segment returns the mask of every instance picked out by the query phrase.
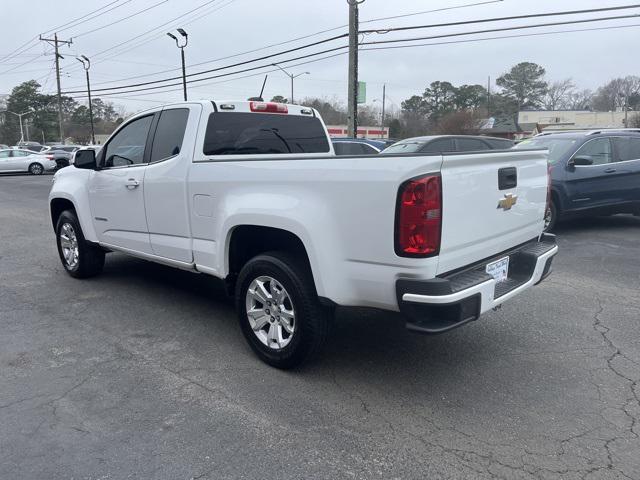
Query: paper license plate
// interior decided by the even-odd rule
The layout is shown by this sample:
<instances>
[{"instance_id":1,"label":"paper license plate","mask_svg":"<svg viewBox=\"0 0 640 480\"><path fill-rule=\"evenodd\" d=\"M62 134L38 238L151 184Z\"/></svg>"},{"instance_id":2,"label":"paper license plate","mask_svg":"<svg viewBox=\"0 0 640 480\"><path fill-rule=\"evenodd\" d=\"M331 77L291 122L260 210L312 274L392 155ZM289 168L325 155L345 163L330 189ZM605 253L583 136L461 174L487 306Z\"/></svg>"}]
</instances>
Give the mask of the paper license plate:
<instances>
[{"instance_id":1,"label":"paper license plate","mask_svg":"<svg viewBox=\"0 0 640 480\"><path fill-rule=\"evenodd\" d=\"M494 278L498 282L502 282L508 279L509 260L508 256L500 259L491 263L487 264L486 268L486 272Z\"/></svg>"}]
</instances>

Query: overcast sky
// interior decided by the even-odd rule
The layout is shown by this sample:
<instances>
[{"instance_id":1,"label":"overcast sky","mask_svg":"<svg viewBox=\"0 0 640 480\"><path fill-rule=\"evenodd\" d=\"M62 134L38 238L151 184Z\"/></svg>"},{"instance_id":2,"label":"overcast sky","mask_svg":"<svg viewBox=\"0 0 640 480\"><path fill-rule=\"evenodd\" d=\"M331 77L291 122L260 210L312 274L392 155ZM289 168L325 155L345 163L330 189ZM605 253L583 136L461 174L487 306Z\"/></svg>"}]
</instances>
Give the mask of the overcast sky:
<instances>
[{"instance_id":1,"label":"overcast sky","mask_svg":"<svg viewBox=\"0 0 640 480\"><path fill-rule=\"evenodd\" d=\"M83 54L92 59L91 76L93 88L141 82L180 75L179 51L165 32L181 26L190 34L186 51L188 73L227 65L347 32L345 27L276 47L197 66L191 65L233 55L345 25L348 19L347 0L96 0L81 2L66 0L0 0L4 19L1 58L43 32L52 37L56 26L62 39L73 38L73 45L61 47L62 91L84 89L84 72L74 56ZM549 81L572 77L580 88L595 88L613 77L639 73L635 53L640 37L640 26L626 28L371 51L360 52L360 80L367 81L368 102L382 97L382 84L386 83L389 104L398 106L408 96L421 93L432 80L448 80L456 85L478 83L486 85L488 75L494 79L519 61L532 61L545 66ZM438 23L503 16L626 5L634 2L610 0L512 0L372 22L366 20L478 3L483 0L366 0L360 6L361 29ZM342 55L299 66L283 65L293 73L311 72L295 80L295 97L326 97L344 101L346 97L347 55ZM52 48L43 42L33 41L28 50L16 57L0 60L0 93L9 93L14 86L29 79L38 79L45 92L55 92ZM206 81L189 87L190 98L223 99L242 99L259 93L264 73L255 70L252 77L237 79L229 77ZM540 19L367 35L365 41L435 35L517 25L640 13L640 9L586 15ZM182 99L179 87L173 92L140 92L104 97L132 112L157 104ZM613 21L543 28L514 32L496 33L429 41L436 42L539 32L640 24L640 17ZM264 96L289 95L289 79L280 71L269 74ZM112 10L70 28L62 25L108 4ZM263 64L341 45L342 40L258 63ZM126 79L169 69L178 70L132 79ZM202 8L178 20L173 19L205 4ZM130 40L156 27L153 32ZM100 53L122 43L121 47Z\"/></svg>"}]
</instances>

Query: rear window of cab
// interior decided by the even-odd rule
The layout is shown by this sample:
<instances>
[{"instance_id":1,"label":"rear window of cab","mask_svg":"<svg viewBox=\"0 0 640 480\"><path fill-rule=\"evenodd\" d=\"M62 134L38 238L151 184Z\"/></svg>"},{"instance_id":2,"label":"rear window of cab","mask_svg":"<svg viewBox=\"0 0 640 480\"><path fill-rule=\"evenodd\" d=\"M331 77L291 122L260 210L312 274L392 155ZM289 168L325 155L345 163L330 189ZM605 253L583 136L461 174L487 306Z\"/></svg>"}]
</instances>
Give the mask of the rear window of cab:
<instances>
[{"instance_id":1,"label":"rear window of cab","mask_svg":"<svg viewBox=\"0 0 640 480\"><path fill-rule=\"evenodd\" d=\"M204 155L231 155L325 153L330 152L330 145L321 121L317 118L294 115L262 113L232 112L219 112L210 114L206 130L203 151Z\"/></svg>"}]
</instances>

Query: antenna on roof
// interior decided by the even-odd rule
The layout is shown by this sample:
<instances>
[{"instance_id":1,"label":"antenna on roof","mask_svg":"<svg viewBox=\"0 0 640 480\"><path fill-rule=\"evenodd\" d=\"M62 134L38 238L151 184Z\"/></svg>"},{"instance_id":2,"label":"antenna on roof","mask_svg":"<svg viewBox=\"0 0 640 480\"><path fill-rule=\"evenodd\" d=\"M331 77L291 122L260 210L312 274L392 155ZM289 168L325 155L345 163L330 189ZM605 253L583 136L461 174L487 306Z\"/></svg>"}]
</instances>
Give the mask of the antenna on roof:
<instances>
[{"instance_id":1,"label":"antenna on roof","mask_svg":"<svg viewBox=\"0 0 640 480\"><path fill-rule=\"evenodd\" d=\"M247 100L252 101L264 101L263 98L263 94L266 83L268 76L269 75L265 75L265 76L260 93L258 97L251 97Z\"/></svg>"}]
</instances>

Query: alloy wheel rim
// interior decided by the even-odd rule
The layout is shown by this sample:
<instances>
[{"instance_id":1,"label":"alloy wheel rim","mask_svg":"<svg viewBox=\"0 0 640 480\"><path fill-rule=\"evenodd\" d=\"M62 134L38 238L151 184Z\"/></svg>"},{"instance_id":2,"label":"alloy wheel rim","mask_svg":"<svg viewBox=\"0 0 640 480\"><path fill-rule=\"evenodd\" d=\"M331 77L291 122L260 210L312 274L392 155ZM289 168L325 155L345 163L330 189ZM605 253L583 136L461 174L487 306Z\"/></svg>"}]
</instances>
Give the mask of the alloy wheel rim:
<instances>
[{"instance_id":1,"label":"alloy wheel rim","mask_svg":"<svg viewBox=\"0 0 640 480\"><path fill-rule=\"evenodd\" d=\"M289 344L295 333L296 327L294 306L289 294L282 284L272 277L268 276L259 276L252 281L246 293L246 314L253 332L262 344L274 350L282 349Z\"/></svg>"},{"instance_id":2,"label":"alloy wheel rim","mask_svg":"<svg viewBox=\"0 0 640 480\"><path fill-rule=\"evenodd\" d=\"M36 164L31 167L32 171L32 173L37 174L43 173L42 172L42 168L41 166Z\"/></svg>"},{"instance_id":3,"label":"alloy wheel rim","mask_svg":"<svg viewBox=\"0 0 640 480\"><path fill-rule=\"evenodd\" d=\"M68 223L64 223L60 230L59 238L65 264L69 269L73 269L78 265L79 257L79 253L77 237L74 229L72 225Z\"/></svg>"}]
</instances>

